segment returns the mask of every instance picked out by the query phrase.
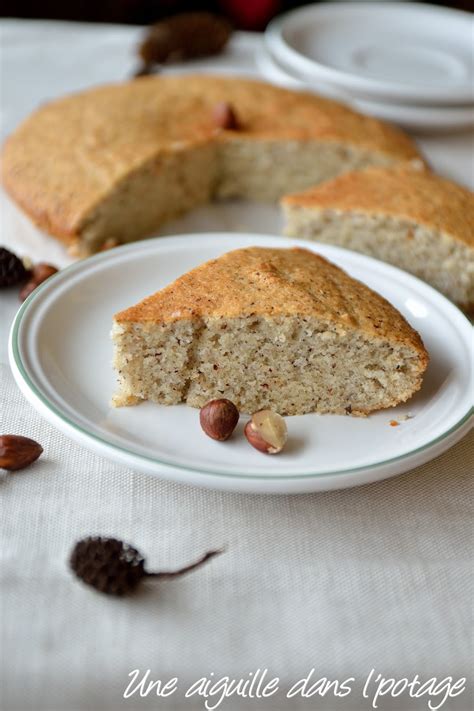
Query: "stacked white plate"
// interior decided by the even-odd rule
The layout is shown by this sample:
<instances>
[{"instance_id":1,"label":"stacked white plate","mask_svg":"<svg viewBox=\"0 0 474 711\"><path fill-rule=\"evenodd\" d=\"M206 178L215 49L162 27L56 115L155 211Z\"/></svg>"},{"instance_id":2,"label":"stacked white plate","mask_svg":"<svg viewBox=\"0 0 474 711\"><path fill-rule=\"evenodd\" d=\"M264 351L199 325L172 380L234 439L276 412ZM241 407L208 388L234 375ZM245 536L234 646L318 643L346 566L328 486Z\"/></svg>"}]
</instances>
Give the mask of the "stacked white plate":
<instances>
[{"instance_id":1,"label":"stacked white plate","mask_svg":"<svg viewBox=\"0 0 474 711\"><path fill-rule=\"evenodd\" d=\"M264 45L257 59L261 71L269 79L279 84L306 89L343 101L364 112L412 129L443 129L464 128L474 125L474 21L470 13L417 3L393 2L332 2L307 6L278 17L266 29Z\"/></svg>"}]
</instances>

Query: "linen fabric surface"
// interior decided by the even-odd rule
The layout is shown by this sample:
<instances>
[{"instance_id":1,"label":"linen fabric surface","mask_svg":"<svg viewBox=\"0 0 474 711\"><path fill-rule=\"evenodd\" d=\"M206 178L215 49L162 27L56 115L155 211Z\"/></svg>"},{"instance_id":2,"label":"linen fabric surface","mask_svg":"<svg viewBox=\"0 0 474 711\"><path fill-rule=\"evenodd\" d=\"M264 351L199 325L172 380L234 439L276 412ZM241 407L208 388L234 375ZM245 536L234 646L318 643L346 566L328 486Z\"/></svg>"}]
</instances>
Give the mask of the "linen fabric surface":
<instances>
[{"instance_id":1,"label":"linen fabric surface","mask_svg":"<svg viewBox=\"0 0 474 711\"><path fill-rule=\"evenodd\" d=\"M371 708L371 699L363 699L361 689L370 671L398 679L468 677L468 689L440 708L468 711L472 704L470 668L472 659L472 475L474 468L474 436L472 432L444 455L408 474L365 487L305 496L264 496L221 493L163 481L122 468L82 449L48 424L27 403L13 381L7 358L7 332L18 305L15 289L0 294L1 375L0 432L32 436L44 446L44 456L28 469L1 476L1 624L0 707L5 711L113 711L117 709L203 710L204 697L184 698L184 691L200 677L241 679L268 668L267 678L279 677L279 692L265 700L230 697L217 707L224 709L347 709L354 711ZM129 76L135 67L134 48L140 30L120 27L5 21L1 23L2 85L2 137L38 103L68 91ZM135 545L146 557L148 570L175 569L197 558L206 550L226 545L226 552L186 578L160 582L147 581L138 594L125 600L102 596L74 579L66 562L75 539L98 533L115 536ZM43 237L2 194L1 203L1 243L35 259L63 266L70 261L59 244ZM416 137L434 167L453 178L472 186L471 136L465 134ZM284 697L291 685L315 669L312 677L343 681L354 676L352 694L338 700L330 693L305 699ZM178 691L167 698L123 696L133 669L150 670L150 680L178 678ZM225 56L198 65L253 72L252 55L260 39L238 34ZM378 700L378 709L428 709L426 695L416 700L406 695ZM277 230L276 211L272 208L269 227L263 207L261 231Z\"/></svg>"}]
</instances>

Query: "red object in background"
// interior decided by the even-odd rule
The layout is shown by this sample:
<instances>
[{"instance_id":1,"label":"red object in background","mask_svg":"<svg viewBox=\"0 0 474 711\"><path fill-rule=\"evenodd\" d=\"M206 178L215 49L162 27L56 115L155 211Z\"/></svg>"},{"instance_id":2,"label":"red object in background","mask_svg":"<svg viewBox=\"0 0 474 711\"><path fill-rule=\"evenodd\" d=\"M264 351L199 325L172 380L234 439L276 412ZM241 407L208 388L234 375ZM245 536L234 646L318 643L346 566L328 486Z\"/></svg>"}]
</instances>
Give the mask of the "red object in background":
<instances>
[{"instance_id":1,"label":"red object in background","mask_svg":"<svg viewBox=\"0 0 474 711\"><path fill-rule=\"evenodd\" d=\"M249 30L262 30L273 17L279 12L281 5L279 0L219 0L219 5L223 12L235 25L238 29Z\"/></svg>"}]
</instances>

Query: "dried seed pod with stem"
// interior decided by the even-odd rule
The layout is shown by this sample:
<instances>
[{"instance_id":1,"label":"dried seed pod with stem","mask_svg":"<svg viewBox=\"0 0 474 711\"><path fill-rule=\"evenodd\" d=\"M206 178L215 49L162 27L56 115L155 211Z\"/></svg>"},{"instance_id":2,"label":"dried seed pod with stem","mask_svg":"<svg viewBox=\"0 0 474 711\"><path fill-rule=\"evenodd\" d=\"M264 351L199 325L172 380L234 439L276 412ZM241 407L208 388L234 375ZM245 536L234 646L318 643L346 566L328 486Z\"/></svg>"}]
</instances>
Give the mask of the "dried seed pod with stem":
<instances>
[{"instance_id":1,"label":"dried seed pod with stem","mask_svg":"<svg viewBox=\"0 0 474 711\"><path fill-rule=\"evenodd\" d=\"M0 468L10 471L16 471L27 467L39 458L43 452L42 446L33 439L19 435L6 434L0 436Z\"/></svg>"},{"instance_id":2,"label":"dried seed pod with stem","mask_svg":"<svg viewBox=\"0 0 474 711\"><path fill-rule=\"evenodd\" d=\"M26 268L24 262L15 254L4 247L0 247L0 287L9 287L18 285L24 282L29 277L29 272Z\"/></svg>"},{"instance_id":3,"label":"dried seed pod with stem","mask_svg":"<svg viewBox=\"0 0 474 711\"><path fill-rule=\"evenodd\" d=\"M132 593L145 577L159 579L169 579L183 575L199 567L216 555L220 554L222 550L213 550L208 552L195 562L175 571L166 571L150 572L145 569L145 559L136 548L118 539L97 536L84 538L76 543L70 556L69 564L75 575L85 583L106 594L121 596Z\"/></svg>"},{"instance_id":4,"label":"dried seed pod with stem","mask_svg":"<svg viewBox=\"0 0 474 711\"><path fill-rule=\"evenodd\" d=\"M158 64L174 61L179 61L213 55L221 52L227 43L232 32L231 26L226 19L208 12L191 12L178 14L162 20L151 26L139 48L139 55L145 65Z\"/></svg>"},{"instance_id":5,"label":"dried seed pod with stem","mask_svg":"<svg viewBox=\"0 0 474 711\"><path fill-rule=\"evenodd\" d=\"M231 26L226 19L208 12L191 12L180 14L164 19L149 27L143 40L137 49L140 60L140 65L133 74L133 79L158 73L161 65L178 61L182 61L217 54L223 50L232 32Z\"/></svg>"}]
</instances>

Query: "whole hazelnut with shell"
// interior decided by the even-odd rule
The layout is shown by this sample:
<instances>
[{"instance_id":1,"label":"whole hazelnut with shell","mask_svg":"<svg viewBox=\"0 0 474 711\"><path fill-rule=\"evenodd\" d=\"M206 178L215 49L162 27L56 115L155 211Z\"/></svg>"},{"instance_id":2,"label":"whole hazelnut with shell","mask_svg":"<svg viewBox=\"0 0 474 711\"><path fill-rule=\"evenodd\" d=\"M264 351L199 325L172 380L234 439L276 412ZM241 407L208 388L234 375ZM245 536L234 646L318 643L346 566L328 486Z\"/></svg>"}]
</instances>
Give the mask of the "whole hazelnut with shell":
<instances>
[{"instance_id":1,"label":"whole hazelnut with shell","mask_svg":"<svg viewBox=\"0 0 474 711\"><path fill-rule=\"evenodd\" d=\"M200 411L200 421L201 427L206 434L213 439L219 441L225 441L231 436L239 420L239 413L237 407L228 399L223 398L209 401Z\"/></svg>"}]
</instances>

